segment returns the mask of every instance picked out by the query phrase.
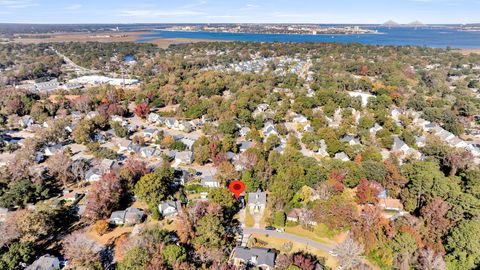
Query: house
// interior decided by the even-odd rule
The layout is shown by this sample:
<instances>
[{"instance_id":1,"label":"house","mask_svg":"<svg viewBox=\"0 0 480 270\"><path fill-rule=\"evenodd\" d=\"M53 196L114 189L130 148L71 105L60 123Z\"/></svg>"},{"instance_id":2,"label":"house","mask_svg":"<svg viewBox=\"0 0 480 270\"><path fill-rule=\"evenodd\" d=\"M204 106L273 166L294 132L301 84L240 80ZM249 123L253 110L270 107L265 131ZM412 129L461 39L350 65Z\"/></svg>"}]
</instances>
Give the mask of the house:
<instances>
[{"instance_id":1,"label":"house","mask_svg":"<svg viewBox=\"0 0 480 270\"><path fill-rule=\"evenodd\" d=\"M276 253L269 249L261 248L253 247L255 248L239 247L235 247L232 253L232 259L235 266L239 267L243 265L249 267L256 267L263 270L273 270L275 266Z\"/></svg>"},{"instance_id":2,"label":"house","mask_svg":"<svg viewBox=\"0 0 480 270\"><path fill-rule=\"evenodd\" d=\"M115 163L113 160L105 159L103 159L98 165L93 167L86 172L85 175L85 180L88 182L94 182L99 181L104 174L109 172Z\"/></svg>"},{"instance_id":3,"label":"house","mask_svg":"<svg viewBox=\"0 0 480 270\"><path fill-rule=\"evenodd\" d=\"M303 131L306 132L314 132L314 128L309 124L308 124L304 126Z\"/></svg>"},{"instance_id":4,"label":"house","mask_svg":"<svg viewBox=\"0 0 480 270\"><path fill-rule=\"evenodd\" d=\"M190 151L184 151L180 152L177 152L175 156L175 163L178 165L182 164L187 165L188 165L192 164L193 160L193 153Z\"/></svg>"},{"instance_id":5,"label":"house","mask_svg":"<svg viewBox=\"0 0 480 270\"><path fill-rule=\"evenodd\" d=\"M143 131L143 137L150 138L154 137L155 133L156 135L157 130L153 129L146 129L144 130Z\"/></svg>"},{"instance_id":6,"label":"house","mask_svg":"<svg viewBox=\"0 0 480 270\"><path fill-rule=\"evenodd\" d=\"M128 150L131 146L132 145L132 141L128 140L129 139L117 138L116 141L116 145L118 148L119 149L118 152L119 153L123 152L128 151Z\"/></svg>"},{"instance_id":7,"label":"house","mask_svg":"<svg viewBox=\"0 0 480 270\"><path fill-rule=\"evenodd\" d=\"M308 123L308 119L304 116L299 114L294 117L293 117L292 121L295 123L299 124L303 124Z\"/></svg>"},{"instance_id":8,"label":"house","mask_svg":"<svg viewBox=\"0 0 480 270\"><path fill-rule=\"evenodd\" d=\"M187 138L183 138L178 141L182 142L185 146L186 144L186 146L188 150L192 150L193 146L195 142L195 140L193 139Z\"/></svg>"},{"instance_id":9,"label":"house","mask_svg":"<svg viewBox=\"0 0 480 270\"><path fill-rule=\"evenodd\" d=\"M192 175L187 171L182 169L178 170L175 170L174 172L175 182L179 185L185 185L190 179Z\"/></svg>"},{"instance_id":10,"label":"house","mask_svg":"<svg viewBox=\"0 0 480 270\"><path fill-rule=\"evenodd\" d=\"M393 148L392 146L392 151L397 152L401 152L404 154L406 154L410 149L410 147L402 140L396 136L394 138Z\"/></svg>"},{"instance_id":11,"label":"house","mask_svg":"<svg viewBox=\"0 0 480 270\"><path fill-rule=\"evenodd\" d=\"M455 135L450 132L447 131L439 126L435 126L432 130L433 134L440 138L440 139L444 141L448 141L456 137L455 136Z\"/></svg>"},{"instance_id":12,"label":"house","mask_svg":"<svg viewBox=\"0 0 480 270\"><path fill-rule=\"evenodd\" d=\"M143 147L140 149L140 153L141 157L146 158L150 158L154 157L156 153L156 149L148 147Z\"/></svg>"},{"instance_id":13,"label":"house","mask_svg":"<svg viewBox=\"0 0 480 270\"><path fill-rule=\"evenodd\" d=\"M159 115L155 113L150 113L148 116L148 121L151 123L158 123L162 120L161 119L160 115Z\"/></svg>"},{"instance_id":14,"label":"house","mask_svg":"<svg viewBox=\"0 0 480 270\"><path fill-rule=\"evenodd\" d=\"M62 148L63 146L61 144L57 144L55 145L46 147L44 152L46 156L52 156L63 151Z\"/></svg>"},{"instance_id":15,"label":"house","mask_svg":"<svg viewBox=\"0 0 480 270\"><path fill-rule=\"evenodd\" d=\"M247 204L251 211L253 210L253 212L261 212L265 209L266 205L266 192L262 192L259 190L256 192L254 192L248 193L248 202Z\"/></svg>"},{"instance_id":16,"label":"house","mask_svg":"<svg viewBox=\"0 0 480 270\"><path fill-rule=\"evenodd\" d=\"M60 86L58 79L54 79L46 82L43 82L35 83L35 87L36 91L43 93L47 93L55 90L59 88Z\"/></svg>"},{"instance_id":17,"label":"house","mask_svg":"<svg viewBox=\"0 0 480 270\"><path fill-rule=\"evenodd\" d=\"M273 123L270 122L266 124L265 125L262 131L265 138L267 138L271 135L278 135L278 133Z\"/></svg>"},{"instance_id":18,"label":"house","mask_svg":"<svg viewBox=\"0 0 480 270\"><path fill-rule=\"evenodd\" d=\"M164 122L165 126L170 129L174 129L178 128L179 122L174 118L166 118Z\"/></svg>"},{"instance_id":19,"label":"house","mask_svg":"<svg viewBox=\"0 0 480 270\"><path fill-rule=\"evenodd\" d=\"M402 110L398 109L393 109L391 112L391 116L395 121L399 121L400 116L403 114Z\"/></svg>"},{"instance_id":20,"label":"house","mask_svg":"<svg viewBox=\"0 0 480 270\"><path fill-rule=\"evenodd\" d=\"M361 143L359 139L352 137L354 136L347 135L342 138L341 139L342 142L346 142L347 143L351 146L356 145L360 145Z\"/></svg>"},{"instance_id":21,"label":"house","mask_svg":"<svg viewBox=\"0 0 480 270\"><path fill-rule=\"evenodd\" d=\"M183 121L178 124L178 129L183 132L189 133L193 131L195 128L192 124L188 122Z\"/></svg>"},{"instance_id":22,"label":"house","mask_svg":"<svg viewBox=\"0 0 480 270\"><path fill-rule=\"evenodd\" d=\"M242 127L239 132L239 133L241 137L245 137L251 130L250 128L246 127Z\"/></svg>"},{"instance_id":23,"label":"house","mask_svg":"<svg viewBox=\"0 0 480 270\"><path fill-rule=\"evenodd\" d=\"M33 118L29 115L24 115L26 116L21 117L18 123L20 127L24 128L28 128L32 126L34 123L34 122Z\"/></svg>"},{"instance_id":24,"label":"house","mask_svg":"<svg viewBox=\"0 0 480 270\"><path fill-rule=\"evenodd\" d=\"M56 270L60 269L60 262L58 258L53 256L47 255L43 255L32 263L31 265L25 268L25 270Z\"/></svg>"},{"instance_id":25,"label":"house","mask_svg":"<svg viewBox=\"0 0 480 270\"><path fill-rule=\"evenodd\" d=\"M160 203L158 206L159 213L164 217L172 217L178 215L178 214L181 210L181 205L180 201L167 201Z\"/></svg>"},{"instance_id":26,"label":"house","mask_svg":"<svg viewBox=\"0 0 480 270\"><path fill-rule=\"evenodd\" d=\"M130 207L125 210L119 211L114 211L111 215L109 221L111 224L120 225L124 225L129 226L137 224L142 222L143 221L144 213L141 209L135 208Z\"/></svg>"},{"instance_id":27,"label":"house","mask_svg":"<svg viewBox=\"0 0 480 270\"><path fill-rule=\"evenodd\" d=\"M239 151L242 153L246 151L250 148L254 146L254 142L250 141L242 141L241 143L240 141Z\"/></svg>"},{"instance_id":28,"label":"house","mask_svg":"<svg viewBox=\"0 0 480 270\"><path fill-rule=\"evenodd\" d=\"M340 160L343 161L350 161L350 159L346 153L342 152L338 153L336 153L334 157L334 159Z\"/></svg>"},{"instance_id":29,"label":"house","mask_svg":"<svg viewBox=\"0 0 480 270\"><path fill-rule=\"evenodd\" d=\"M375 123L374 127L373 127L369 129L370 133L376 134L379 131L383 129L384 128L377 123Z\"/></svg>"},{"instance_id":30,"label":"house","mask_svg":"<svg viewBox=\"0 0 480 270\"><path fill-rule=\"evenodd\" d=\"M424 136L415 136L415 144L419 147L424 147L426 144L426 137Z\"/></svg>"},{"instance_id":31,"label":"house","mask_svg":"<svg viewBox=\"0 0 480 270\"><path fill-rule=\"evenodd\" d=\"M103 175L103 173L100 169L96 168L92 168L86 172L85 175L85 180L88 182L95 182L100 180Z\"/></svg>"},{"instance_id":32,"label":"house","mask_svg":"<svg viewBox=\"0 0 480 270\"><path fill-rule=\"evenodd\" d=\"M399 199L387 198L379 198L379 206L383 208L384 210L397 211L403 211L403 205Z\"/></svg>"},{"instance_id":33,"label":"house","mask_svg":"<svg viewBox=\"0 0 480 270\"><path fill-rule=\"evenodd\" d=\"M462 148L462 149L467 147L469 145L466 142L457 137L453 137L455 138L448 140L448 144L453 147L456 148Z\"/></svg>"},{"instance_id":34,"label":"house","mask_svg":"<svg viewBox=\"0 0 480 270\"><path fill-rule=\"evenodd\" d=\"M217 180L212 176L203 176L201 180L201 184L203 187L216 188L220 187L220 182Z\"/></svg>"},{"instance_id":35,"label":"house","mask_svg":"<svg viewBox=\"0 0 480 270\"><path fill-rule=\"evenodd\" d=\"M293 208L287 215L287 221L294 222L296 223L302 220L305 220L305 216L304 218L305 212L301 210L303 209L297 208ZM312 220L311 219L308 223L308 225L315 226L319 225L318 224L316 221Z\"/></svg>"},{"instance_id":36,"label":"house","mask_svg":"<svg viewBox=\"0 0 480 270\"><path fill-rule=\"evenodd\" d=\"M287 221L294 222L298 222L301 215L301 209L299 208L293 208L287 215Z\"/></svg>"}]
</instances>

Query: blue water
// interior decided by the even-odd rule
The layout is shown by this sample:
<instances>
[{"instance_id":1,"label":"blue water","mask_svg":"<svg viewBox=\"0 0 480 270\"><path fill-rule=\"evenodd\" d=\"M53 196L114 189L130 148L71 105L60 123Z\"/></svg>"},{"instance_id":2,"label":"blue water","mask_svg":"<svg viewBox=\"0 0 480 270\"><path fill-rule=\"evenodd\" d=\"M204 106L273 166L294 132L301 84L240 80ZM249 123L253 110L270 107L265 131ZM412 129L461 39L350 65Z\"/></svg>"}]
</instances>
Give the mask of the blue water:
<instances>
[{"instance_id":1,"label":"blue water","mask_svg":"<svg viewBox=\"0 0 480 270\"><path fill-rule=\"evenodd\" d=\"M216 40L243 41L256 42L327 42L350 43L356 43L378 45L408 45L425 46L437 48L444 48L448 47L457 48L480 48L480 32L467 32L449 28L391 28L380 27L376 28L383 34L347 35L303 35L281 34L262 34L240 33L223 33L201 32L190 32L172 31L154 30L147 34L143 35L139 42L145 42L165 38L186 38Z\"/></svg>"}]
</instances>

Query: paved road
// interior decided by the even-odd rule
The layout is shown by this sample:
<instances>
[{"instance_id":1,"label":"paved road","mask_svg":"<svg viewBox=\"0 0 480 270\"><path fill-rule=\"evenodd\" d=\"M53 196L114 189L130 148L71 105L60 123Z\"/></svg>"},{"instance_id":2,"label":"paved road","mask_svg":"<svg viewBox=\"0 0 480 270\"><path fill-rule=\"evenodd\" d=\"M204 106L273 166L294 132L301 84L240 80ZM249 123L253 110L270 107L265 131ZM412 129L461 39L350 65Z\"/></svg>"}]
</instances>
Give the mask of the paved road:
<instances>
[{"instance_id":1,"label":"paved road","mask_svg":"<svg viewBox=\"0 0 480 270\"><path fill-rule=\"evenodd\" d=\"M267 235L267 234L271 236L281 238L286 240L298 242L305 245L309 247L311 247L328 252L334 249L336 247L333 245L322 243L306 238L291 234L284 232L282 233L274 231L268 231L264 229L248 228L244 228L243 231L245 235L256 234L263 235Z\"/></svg>"}]
</instances>

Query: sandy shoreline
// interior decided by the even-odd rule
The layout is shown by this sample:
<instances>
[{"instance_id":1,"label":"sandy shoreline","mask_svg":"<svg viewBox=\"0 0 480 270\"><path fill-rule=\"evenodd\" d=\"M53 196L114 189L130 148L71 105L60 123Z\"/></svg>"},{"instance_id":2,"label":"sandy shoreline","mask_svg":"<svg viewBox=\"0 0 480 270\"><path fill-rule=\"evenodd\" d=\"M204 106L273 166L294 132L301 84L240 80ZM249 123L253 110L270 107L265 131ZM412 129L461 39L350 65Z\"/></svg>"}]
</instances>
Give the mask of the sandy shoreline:
<instances>
[{"instance_id":1,"label":"sandy shoreline","mask_svg":"<svg viewBox=\"0 0 480 270\"><path fill-rule=\"evenodd\" d=\"M16 35L12 42L28 44L64 42L135 42L142 39L142 35L148 34L150 32L145 31L141 32L110 32L88 33L65 33L43 34ZM200 39L180 38L163 38L159 37L158 39L145 42L155 44L161 48L166 48L173 44L183 44L203 42L220 42L217 40Z\"/></svg>"},{"instance_id":2,"label":"sandy shoreline","mask_svg":"<svg viewBox=\"0 0 480 270\"><path fill-rule=\"evenodd\" d=\"M480 54L480 48L469 48L467 49L457 49L459 52L465 55L474 54Z\"/></svg>"}]
</instances>

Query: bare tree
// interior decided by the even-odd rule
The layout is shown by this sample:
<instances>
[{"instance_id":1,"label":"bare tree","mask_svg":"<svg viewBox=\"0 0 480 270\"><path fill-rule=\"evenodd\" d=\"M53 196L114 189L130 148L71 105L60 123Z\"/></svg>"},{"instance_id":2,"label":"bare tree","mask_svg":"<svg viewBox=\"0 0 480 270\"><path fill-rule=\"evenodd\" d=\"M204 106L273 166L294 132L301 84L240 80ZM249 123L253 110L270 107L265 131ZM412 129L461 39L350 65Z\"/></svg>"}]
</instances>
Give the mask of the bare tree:
<instances>
[{"instance_id":1,"label":"bare tree","mask_svg":"<svg viewBox=\"0 0 480 270\"><path fill-rule=\"evenodd\" d=\"M63 243L63 250L64 256L70 261L69 266L73 268L70 269L77 269L82 267L87 268L100 263L101 259L100 254L103 248L94 241L89 239L83 232L79 232L77 231L66 237Z\"/></svg>"},{"instance_id":2,"label":"bare tree","mask_svg":"<svg viewBox=\"0 0 480 270\"><path fill-rule=\"evenodd\" d=\"M48 159L48 166L49 170L56 179L62 182L63 185L67 185L73 179L72 168L72 160L68 156L63 153L58 153Z\"/></svg>"},{"instance_id":3,"label":"bare tree","mask_svg":"<svg viewBox=\"0 0 480 270\"><path fill-rule=\"evenodd\" d=\"M436 253L434 250L430 249L423 249L419 251L418 262L418 267L419 269L428 270L445 270L446 268L446 264L443 257L440 253Z\"/></svg>"},{"instance_id":4,"label":"bare tree","mask_svg":"<svg viewBox=\"0 0 480 270\"><path fill-rule=\"evenodd\" d=\"M356 269L363 264L363 256L364 250L363 246L354 241L350 234L344 239L346 240L335 247L334 252L338 258L340 262L340 267L345 270L352 269Z\"/></svg>"}]
</instances>

